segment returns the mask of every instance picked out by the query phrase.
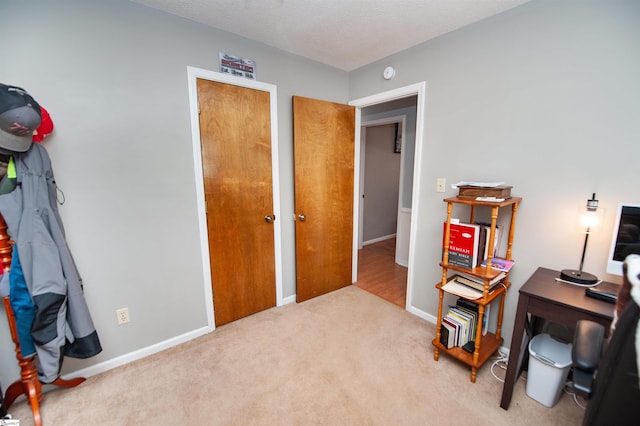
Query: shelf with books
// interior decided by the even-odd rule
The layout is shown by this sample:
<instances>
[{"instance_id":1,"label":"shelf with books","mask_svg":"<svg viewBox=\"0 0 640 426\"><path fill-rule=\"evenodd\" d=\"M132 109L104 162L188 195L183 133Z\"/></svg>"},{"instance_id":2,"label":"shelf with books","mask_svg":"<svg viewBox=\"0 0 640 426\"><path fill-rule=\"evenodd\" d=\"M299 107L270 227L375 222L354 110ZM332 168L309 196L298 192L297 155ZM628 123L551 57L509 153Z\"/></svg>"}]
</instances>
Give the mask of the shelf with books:
<instances>
[{"instance_id":1,"label":"shelf with books","mask_svg":"<svg viewBox=\"0 0 640 426\"><path fill-rule=\"evenodd\" d=\"M479 314L480 309L478 304L463 298L459 297L455 305L449 305L449 309L446 315L442 318L442 322L440 330L440 343L448 349L455 347L461 347L468 352L473 353L476 339L480 336L485 336L488 331L488 324L487 317L489 305L485 308L485 315L481 317Z\"/></svg>"},{"instance_id":2,"label":"shelf with books","mask_svg":"<svg viewBox=\"0 0 640 426\"><path fill-rule=\"evenodd\" d=\"M504 310L505 294L510 286L509 271L514 263L511 257L517 208L522 199L517 196L496 202L458 198L447 198L443 200L447 203L447 216L443 229L441 270L442 274L441 281L436 284L439 294L439 304L436 328L436 337L433 341L434 351L434 360L438 360L441 351L471 366L471 382L475 382L478 370L502 344L501 330ZM443 326L443 319L447 318L448 312L443 312L446 294L452 294L464 299L472 301L478 306L475 339L472 349L465 350L460 346L451 346L448 339L442 340L442 330L449 331L451 327ZM482 327L488 323L486 316L493 302L499 303L495 331L482 333ZM452 218L453 206L457 204L470 208L469 222L464 223ZM497 224L499 210L504 207L511 207L511 217L508 227ZM475 221L476 208L490 208L490 223L480 223ZM498 240L506 236L506 248L503 257L497 257L500 246Z\"/></svg>"},{"instance_id":3,"label":"shelf with books","mask_svg":"<svg viewBox=\"0 0 640 426\"><path fill-rule=\"evenodd\" d=\"M461 283L456 279L457 275L450 277L445 286L440 282L436 283L436 288L450 294L458 296L477 303L489 304L494 300L502 295L508 289L509 285L502 280L500 283L493 288L488 290L486 296L484 295L484 291Z\"/></svg>"},{"instance_id":4,"label":"shelf with books","mask_svg":"<svg viewBox=\"0 0 640 426\"><path fill-rule=\"evenodd\" d=\"M490 281L496 278L502 271L498 269L494 268L488 268L484 266L478 266L474 268L470 269L462 267L456 265L448 264L441 262L440 266L444 268L445 266L449 271L459 272L475 276L476 277L481 280L485 279Z\"/></svg>"},{"instance_id":5,"label":"shelf with books","mask_svg":"<svg viewBox=\"0 0 640 426\"><path fill-rule=\"evenodd\" d=\"M503 342L503 338L497 338L495 334L488 332L486 335L482 336L482 344L478 349L477 359L475 357L475 353L468 352L459 346L447 348L438 340L434 339L432 343L434 347L446 353L456 359L476 369L476 372L499 348ZM471 382L475 382L474 378Z\"/></svg>"}]
</instances>

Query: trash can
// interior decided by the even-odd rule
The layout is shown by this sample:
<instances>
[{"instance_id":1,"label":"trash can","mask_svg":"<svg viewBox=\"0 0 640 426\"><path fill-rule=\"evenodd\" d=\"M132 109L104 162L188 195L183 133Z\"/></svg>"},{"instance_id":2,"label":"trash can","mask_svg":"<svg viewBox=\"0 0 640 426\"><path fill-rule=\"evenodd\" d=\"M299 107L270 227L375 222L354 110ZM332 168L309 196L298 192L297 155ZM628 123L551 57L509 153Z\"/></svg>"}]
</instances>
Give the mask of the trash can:
<instances>
[{"instance_id":1,"label":"trash can","mask_svg":"<svg viewBox=\"0 0 640 426\"><path fill-rule=\"evenodd\" d=\"M548 334L538 334L529 342L529 363L526 386L526 394L547 407L551 407L555 406L559 399L567 379L568 374L572 364L572 345L568 343L564 343L555 339Z\"/></svg>"}]
</instances>

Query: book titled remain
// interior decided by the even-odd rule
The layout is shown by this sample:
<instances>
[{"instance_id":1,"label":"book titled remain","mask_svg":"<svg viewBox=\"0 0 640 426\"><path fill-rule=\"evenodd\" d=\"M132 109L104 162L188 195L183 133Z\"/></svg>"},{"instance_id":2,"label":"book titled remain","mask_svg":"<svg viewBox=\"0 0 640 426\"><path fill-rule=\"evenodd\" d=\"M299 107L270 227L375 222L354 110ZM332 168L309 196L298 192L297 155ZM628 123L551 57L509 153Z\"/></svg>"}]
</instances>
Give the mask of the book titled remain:
<instances>
[{"instance_id":1,"label":"book titled remain","mask_svg":"<svg viewBox=\"0 0 640 426\"><path fill-rule=\"evenodd\" d=\"M450 231L448 253L448 264L471 269L478 265L478 243L480 231L479 226L474 224L460 223L450 223ZM444 236L447 225L445 221L443 236L443 250L444 248Z\"/></svg>"}]
</instances>

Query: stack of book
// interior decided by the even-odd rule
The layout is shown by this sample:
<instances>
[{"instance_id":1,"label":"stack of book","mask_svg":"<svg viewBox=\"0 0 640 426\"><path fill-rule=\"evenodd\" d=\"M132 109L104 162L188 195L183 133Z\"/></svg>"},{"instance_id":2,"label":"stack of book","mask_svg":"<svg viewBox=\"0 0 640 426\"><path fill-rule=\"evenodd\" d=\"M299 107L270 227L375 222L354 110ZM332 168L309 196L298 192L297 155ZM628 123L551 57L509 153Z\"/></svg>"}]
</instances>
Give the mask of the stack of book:
<instances>
[{"instance_id":1,"label":"stack of book","mask_svg":"<svg viewBox=\"0 0 640 426\"><path fill-rule=\"evenodd\" d=\"M473 224L460 222L452 218L450 225L449 244L448 251L449 255L448 262L449 264L466 268L471 269L477 266L485 265L489 256L489 252L488 248L490 240L490 232L491 228L490 224L482 223L477 223ZM514 263L503 259L498 259L496 255L500 246L503 229L503 225L497 225L495 230L494 241L494 249L492 255L493 259L492 264L497 263L498 260L502 260L502 265L509 263L508 268ZM444 240L444 231L443 234L443 252L445 247ZM446 232L446 221L443 228ZM507 271L508 269L500 269Z\"/></svg>"},{"instance_id":2,"label":"stack of book","mask_svg":"<svg viewBox=\"0 0 640 426\"><path fill-rule=\"evenodd\" d=\"M479 313L477 304L459 297L455 305L450 306L447 315L442 318L440 334L440 341L447 349L457 346L463 346L472 352L473 344L476 338ZM487 318L489 313L490 305L486 305L484 315L482 321L482 334L486 336L488 322Z\"/></svg>"},{"instance_id":3,"label":"stack of book","mask_svg":"<svg viewBox=\"0 0 640 426\"><path fill-rule=\"evenodd\" d=\"M485 281L478 277L460 272L453 278L457 283L462 284L482 292L484 288ZM494 290L497 286L501 284L506 275L505 271L501 272L494 278L488 282L488 291L490 292Z\"/></svg>"}]
</instances>

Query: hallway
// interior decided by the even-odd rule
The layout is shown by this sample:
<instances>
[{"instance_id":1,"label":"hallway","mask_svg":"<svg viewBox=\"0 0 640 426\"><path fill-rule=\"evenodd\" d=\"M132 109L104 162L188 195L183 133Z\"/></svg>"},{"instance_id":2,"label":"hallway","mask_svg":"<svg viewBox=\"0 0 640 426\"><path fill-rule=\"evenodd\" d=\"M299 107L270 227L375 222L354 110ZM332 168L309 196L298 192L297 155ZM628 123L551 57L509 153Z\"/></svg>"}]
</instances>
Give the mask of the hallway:
<instances>
[{"instance_id":1,"label":"hallway","mask_svg":"<svg viewBox=\"0 0 640 426\"><path fill-rule=\"evenodd\" d=\"M407 268L399 265L395 263L395 238L393 238L376 243L364 246L358 253L358 280L355 285L404 309L406 302L407 272Z\"/></svg>"}]
</instances>

